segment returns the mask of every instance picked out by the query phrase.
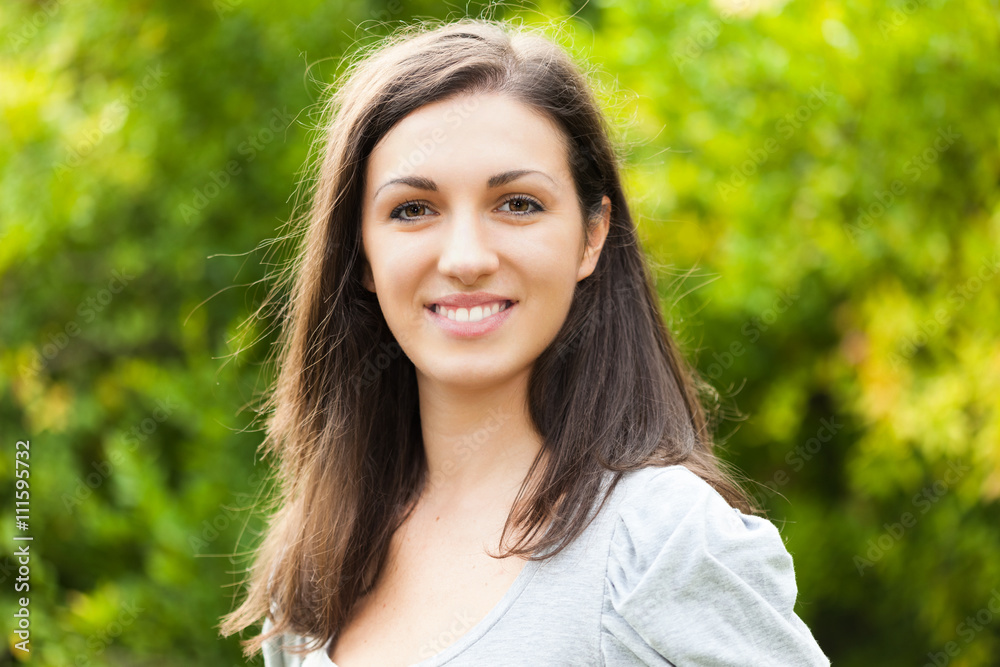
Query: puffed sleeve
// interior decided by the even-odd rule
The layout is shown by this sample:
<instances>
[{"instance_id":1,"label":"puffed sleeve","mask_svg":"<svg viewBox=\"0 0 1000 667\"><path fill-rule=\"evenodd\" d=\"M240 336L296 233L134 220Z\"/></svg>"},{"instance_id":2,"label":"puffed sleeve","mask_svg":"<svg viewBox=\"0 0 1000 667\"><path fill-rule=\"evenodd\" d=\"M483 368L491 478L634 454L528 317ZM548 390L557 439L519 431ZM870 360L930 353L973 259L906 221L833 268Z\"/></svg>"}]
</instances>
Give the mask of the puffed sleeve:
<instances>
[{"instance_id":1,"label":"puffed sleeve","mask_svg":"<svg viewBox=\"0 0 1000 667\"><path fill-rule=\"evenodd\" d=\"M806 625L793 611L797 590L792 561L775 526L764 518L746 515L731 507L709 484L682 465L638 471L621 504L608 555L605 604L602 619L602 650L606 664L633 664L689 666L826 666L830 664Z\"/></svg>"}]
</instances>

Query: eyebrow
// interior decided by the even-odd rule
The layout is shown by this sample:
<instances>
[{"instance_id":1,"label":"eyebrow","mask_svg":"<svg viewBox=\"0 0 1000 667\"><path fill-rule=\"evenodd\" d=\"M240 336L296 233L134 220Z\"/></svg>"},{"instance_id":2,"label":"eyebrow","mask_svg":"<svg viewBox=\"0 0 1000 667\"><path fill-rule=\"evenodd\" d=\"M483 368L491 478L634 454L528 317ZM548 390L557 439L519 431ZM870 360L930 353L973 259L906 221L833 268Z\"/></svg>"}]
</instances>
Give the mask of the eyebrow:
<instances>
[{"instance_id":1,"label":"eyebrow","mask_svg":"<svg viewBox=\"0 0 1000 667\"><path fill-rule=\"evenodd\" d=\"M487 181L487 188L493 189L507 184L523 176L535 173L543 176L556 185L556 181L542 171L527 169L517 169L498 173L490 177ZM437 185L433 180L418 176L408 176L393 179L382 184L374 193L373 199L377 197L379 192L386 187L393 184L404 184L419 189L433 191L438 191Z\"/></svg>"}]
</instances>

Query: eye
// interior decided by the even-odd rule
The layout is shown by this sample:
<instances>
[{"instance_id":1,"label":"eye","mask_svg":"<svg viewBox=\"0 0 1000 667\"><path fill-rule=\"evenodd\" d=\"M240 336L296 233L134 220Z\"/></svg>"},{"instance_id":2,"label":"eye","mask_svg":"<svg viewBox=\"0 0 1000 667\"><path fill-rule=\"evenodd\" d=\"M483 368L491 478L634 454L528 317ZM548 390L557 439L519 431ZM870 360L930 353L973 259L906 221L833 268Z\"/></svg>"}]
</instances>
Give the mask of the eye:
<instances>
[{"instance_id":1,"label":"eye","mask_svg":"<svg viewBox=\"0 0 1000 667\"><path fill-rule=\"evenodd\" d=\"M417 201L409 201L401 204L391 211L389 218L405 220L411 220L420 216L419 211L428 208L426 205ZM404 216L403 213L410 214L414 214Z\"/></svg>"},{"instance_id":2,"label":"eye","mask_svg":"<svg viewBox=\"0 0 1000 667\"><path fill-rule=\"evenodd\" d=\"M525 216L545 210L539 202L533 198L522 195L515 195L506 199L501 206L501 210L510 203L511 207L505 212L509 212L517 216ZM529 206L534 206L536 210L530 210ZM515 208L518 210L513 210Z\"/></svg>"},{"instance_id":3,"label":"eye","mask_svg":"<svg viewBox=\"0 0 1000 667\"><path fill-rule=\"evenodd\" d=\"M541 203L534 198L523 195L513 195L504 200L500 207L501 211L520 217L528 216L545 210ZM401 204L391 211L389 217L395 219L406 221L412 221L425 216L420 211L429 210L429 206L419 201L410 200ZM504 210L505 205L509 208ZM533 205L534 210L530 209Z\"/></svg>"}]
</instances>

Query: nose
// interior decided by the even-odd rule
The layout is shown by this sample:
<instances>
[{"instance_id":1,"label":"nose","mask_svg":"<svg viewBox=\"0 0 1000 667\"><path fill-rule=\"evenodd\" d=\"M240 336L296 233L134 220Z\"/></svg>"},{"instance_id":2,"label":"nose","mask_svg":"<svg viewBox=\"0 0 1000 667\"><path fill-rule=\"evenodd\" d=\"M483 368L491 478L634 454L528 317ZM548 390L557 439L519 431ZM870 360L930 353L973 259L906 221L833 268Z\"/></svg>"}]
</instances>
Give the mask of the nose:
<instances>
[{"instance_id":1,"label":"nose","mask_svg":"<svg viewBox=\"0 0 1000 667\"><path fill-rule=\"evenodd\" d=\"M437 269L444 275L457 278L467 285L472 285L482 276L494 273L499 269L499 261L487 222L483 220L479 214L473 211L461 211L454 214L445 226Z\"/></svg>"}]
</instances>

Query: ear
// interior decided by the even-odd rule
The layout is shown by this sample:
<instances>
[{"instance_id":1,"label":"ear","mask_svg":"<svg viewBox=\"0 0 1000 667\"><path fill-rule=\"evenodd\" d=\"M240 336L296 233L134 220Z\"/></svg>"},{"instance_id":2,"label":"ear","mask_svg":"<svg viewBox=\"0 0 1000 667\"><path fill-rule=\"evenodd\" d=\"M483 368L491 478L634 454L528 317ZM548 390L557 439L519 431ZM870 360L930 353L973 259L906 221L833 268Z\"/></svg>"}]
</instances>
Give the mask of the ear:
<instances>
[{"instance_id":1,"label":"ear","mask_svg":"<svg viewBox=\"0 0 1000 667\"><path fill-rule=\"evenodd\" d=\"M611 201L606 194L602 201L602 212L597 226L590 230L579 269L577 282L591 275L595 268L608 233L610 225Z\"/></svg>"}]
</instances>

